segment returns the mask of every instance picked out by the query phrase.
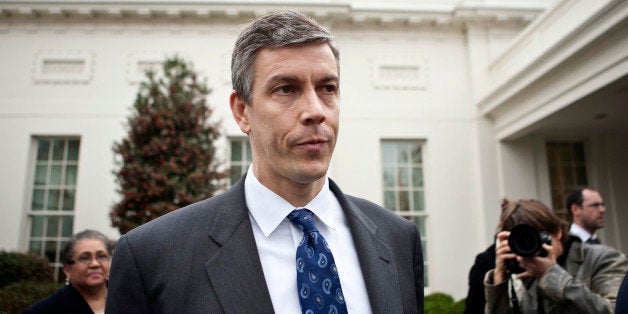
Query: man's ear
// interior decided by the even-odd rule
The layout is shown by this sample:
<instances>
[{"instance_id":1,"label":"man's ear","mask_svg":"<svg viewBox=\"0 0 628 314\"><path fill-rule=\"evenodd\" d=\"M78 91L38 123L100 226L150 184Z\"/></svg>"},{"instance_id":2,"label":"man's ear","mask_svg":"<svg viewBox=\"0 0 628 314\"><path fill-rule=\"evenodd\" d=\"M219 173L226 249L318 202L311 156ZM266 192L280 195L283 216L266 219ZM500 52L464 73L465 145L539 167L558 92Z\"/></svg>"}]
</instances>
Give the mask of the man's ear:
<instances>
[{"instance_id":1,"label":"man's ear","mask_svg":"<svg viewBox=\"0 0 628 314\"><path fill-rule=\"evenodd\" d=\"M248 114L249 114L249 108L242 98L234 91L232 91L230 97L230 107L234 118L236 122L239 126L242 132L249 135L250 130L250 126Z\"/></svg>"}]
</instances>

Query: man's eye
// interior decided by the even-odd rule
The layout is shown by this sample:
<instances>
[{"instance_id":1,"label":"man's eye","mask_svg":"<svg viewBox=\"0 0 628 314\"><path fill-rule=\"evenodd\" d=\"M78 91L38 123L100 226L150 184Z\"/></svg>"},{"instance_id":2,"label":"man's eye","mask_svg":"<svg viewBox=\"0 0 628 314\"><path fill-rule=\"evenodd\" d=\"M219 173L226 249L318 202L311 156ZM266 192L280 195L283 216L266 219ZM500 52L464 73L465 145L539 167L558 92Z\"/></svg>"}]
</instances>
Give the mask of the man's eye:
<instances>
[{"instance_id":1,"label":"man's eye","mask_svg":"<svg viewBox=\"0 0 628 314\"><path fill-rule=\"evenodd\" d=\"M335 85L327 85L323 87L326 92L333 93L337 90L337 89Z\"/></svg>"},{"instance_id":2,"label":"man's eye","mask_svg":"<svg viewBox=\"0 0 628 314\"><path fill-rule=\"evenodd\" d=\"M291 86L285 85L287 86L280 86L275 89L275 91L279 93L286 94L291 93L293 90Z\"/></svg>"}]
</instances>

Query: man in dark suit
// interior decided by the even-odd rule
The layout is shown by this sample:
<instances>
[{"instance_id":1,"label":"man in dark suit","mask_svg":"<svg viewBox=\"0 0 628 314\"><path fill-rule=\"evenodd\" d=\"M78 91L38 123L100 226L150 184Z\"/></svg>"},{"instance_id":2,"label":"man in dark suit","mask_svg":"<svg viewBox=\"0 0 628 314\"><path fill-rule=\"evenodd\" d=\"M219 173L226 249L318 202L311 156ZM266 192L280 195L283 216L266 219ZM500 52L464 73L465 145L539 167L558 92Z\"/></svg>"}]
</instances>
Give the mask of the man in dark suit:
<instances>
[{"instance_id":1,"label":"man in dark suit","mask_svg":"<svg viewBox=\"0 0 628 314\"><path fill-rule=\"evenodd\" d=\"M337 312L368 313L423 313L423 260L420 235L414 224L371 202L344 194L326 175L339 130L339 56L329 32L314 21L296 12L287 11L270 14L257 19L242 32L236 42L232 58L232 78L234 89L229 99L232 113L241 130L249 136L254 160L246 175L225 193L178 210L135 229L120 238L112 260L106 313L301 313L303 299L308 297L297 284L296 249L308 237L285 217L292 212L306 209L314 213L313 221L333 256L342 291L340 301L346 309Z\"/></svg>"}]
</instances>

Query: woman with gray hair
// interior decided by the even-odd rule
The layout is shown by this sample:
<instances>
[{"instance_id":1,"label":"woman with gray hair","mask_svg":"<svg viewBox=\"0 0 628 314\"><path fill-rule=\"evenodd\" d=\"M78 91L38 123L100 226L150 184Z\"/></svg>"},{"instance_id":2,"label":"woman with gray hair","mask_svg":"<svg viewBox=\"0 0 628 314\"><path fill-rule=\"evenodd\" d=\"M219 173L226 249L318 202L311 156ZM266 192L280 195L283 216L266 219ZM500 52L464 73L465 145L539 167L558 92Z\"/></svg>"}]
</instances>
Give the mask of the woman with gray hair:
<instances>
[{"instance_id":1,"label":"woman with gray hair","mask_svg":"<svg viewBox=\"0 0 628 314\"><path fill-rule=\"evenodd\" d=\"M110 261L113 248L113 242L100 232L92 230L85 230L72 236L65 244L61 254L63 266L63 271L66 277L66 285L50 296L40 301L23 313L50 313L83 314L104 313L107 291L107 283L109 275Z\"/></svg>"}]
</instances>

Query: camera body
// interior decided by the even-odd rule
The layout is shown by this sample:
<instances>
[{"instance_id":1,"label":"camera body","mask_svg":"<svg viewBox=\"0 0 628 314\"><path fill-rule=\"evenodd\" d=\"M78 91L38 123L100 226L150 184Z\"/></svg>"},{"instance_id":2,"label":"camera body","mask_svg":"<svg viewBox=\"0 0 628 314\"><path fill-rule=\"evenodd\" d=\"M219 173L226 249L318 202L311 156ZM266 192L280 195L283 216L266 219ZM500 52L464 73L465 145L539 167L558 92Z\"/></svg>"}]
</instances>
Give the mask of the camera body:
<instances>
[{"instance_id":1,"label":"camera body","mask_svg":"<svg viewBox=\"0 0 628 314\"><path fill-rule=\"evenodd\" d=\"M545 232L538 231L537 229L527 224L521 224L514 227L510 230L510 234L508 238L508 243L513 253L519 256L526 257L530 257L539 256L544 257L548 255L547 251L543 248L543 244L551 245L551 237ZM519 264L516 259L512 259L505 262L509 272L516 274L524 272L525 270L519 266Z\"/></svg>"}]
</instances>

